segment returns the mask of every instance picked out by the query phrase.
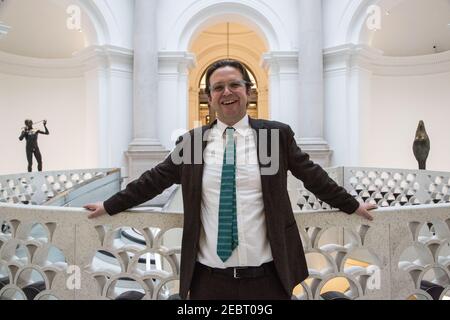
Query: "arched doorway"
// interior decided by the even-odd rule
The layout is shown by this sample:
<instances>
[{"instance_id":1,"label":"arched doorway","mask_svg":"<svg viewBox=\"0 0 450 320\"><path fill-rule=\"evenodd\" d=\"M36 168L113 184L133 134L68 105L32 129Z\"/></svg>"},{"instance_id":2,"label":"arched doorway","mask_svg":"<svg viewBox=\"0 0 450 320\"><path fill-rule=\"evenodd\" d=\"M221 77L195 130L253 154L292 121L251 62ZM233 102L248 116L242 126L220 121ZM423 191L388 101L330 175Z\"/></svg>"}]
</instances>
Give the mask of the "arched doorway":
<instances>
[{"instance_id":1,"label":"arched doorway","mask_svg":"<svg viewBox=\"0 0 450 320\"><path fill-rule=\"evenodd\" d=\"M216 119L216 115L214 111L209 108L208 100L208 96L205 92L206 84L206 69L201 78L199 85L199 94L198 99L199 102L198 107L199 121L202 125L206 125L212 123ZM254 75L251 69L247 65L246 67L247 71L253 84L248 102L247 112L251 118L258 118L258 84Z\"/></svg>"},{"instance_id":2,"label":"arched doorway","mask_svg":"<svg viewBox=\"0 0 450 320\"><path fill-rule=\"evenodd\" d=\"M189 72L189 127L191 128L210 123L215 120L215 115L210 112L208 104L208 98L204 91L206 85L205 80L206 71L210 65L219 60L227 58L236 59L242 62L246 67L254 84L251 94L248 108L248 112L251 117L267 119L269 117L268 104L268 79L267 70L260 66L262 56L268 49L263 39L254 31L246 26L235 23L226 22L211 26L200 33L192 43L190 51L196 55L197 63L196 67Z\"/></svg>"}]
</instances>

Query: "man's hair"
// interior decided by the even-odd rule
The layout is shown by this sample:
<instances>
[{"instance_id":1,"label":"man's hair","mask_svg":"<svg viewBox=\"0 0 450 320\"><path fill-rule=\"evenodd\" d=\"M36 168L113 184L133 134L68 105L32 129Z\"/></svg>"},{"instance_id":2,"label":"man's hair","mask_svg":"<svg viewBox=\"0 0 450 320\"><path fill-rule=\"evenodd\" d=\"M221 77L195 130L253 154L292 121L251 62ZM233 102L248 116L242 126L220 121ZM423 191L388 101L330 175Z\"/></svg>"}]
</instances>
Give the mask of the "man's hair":
<instances>
[{"instance_id":1,"label":"man's hair","mask_svg":"<svg viewBox=\"0 0 450 320\"><path fill-rule=\"evenodd\" d=\"M228 59L223 59L225 60L220 60L214 63L207 69L206 76L206 85L205 92L209 97L210 95L210 78L213 73L218 69L229 66L239 70L243 77L243 79L246 83L246 88L248 92L251 88L252 88L253 84L251 81L249 74L246 69L244 65L240 62L236 60Z\"/></svg>"}]
</instances>

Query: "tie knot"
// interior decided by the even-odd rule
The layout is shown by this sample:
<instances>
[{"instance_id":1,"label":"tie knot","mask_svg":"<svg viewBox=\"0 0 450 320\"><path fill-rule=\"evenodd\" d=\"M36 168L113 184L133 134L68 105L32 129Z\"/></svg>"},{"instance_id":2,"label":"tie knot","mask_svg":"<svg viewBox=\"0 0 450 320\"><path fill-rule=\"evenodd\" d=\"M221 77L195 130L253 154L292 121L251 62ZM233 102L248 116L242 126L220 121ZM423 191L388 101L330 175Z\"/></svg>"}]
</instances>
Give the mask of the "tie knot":
<instances>
[{"instance_id":1,"label":"tie knot","mask_svg":"<svg viewBox=\"0 0 450 320\"><path fill-rule=\"evenodd\" d=\"M234 133L236 129L232 127L227 127L225 131L226 135L229 136L233 136Z\"/></svg>"}]
</instances>

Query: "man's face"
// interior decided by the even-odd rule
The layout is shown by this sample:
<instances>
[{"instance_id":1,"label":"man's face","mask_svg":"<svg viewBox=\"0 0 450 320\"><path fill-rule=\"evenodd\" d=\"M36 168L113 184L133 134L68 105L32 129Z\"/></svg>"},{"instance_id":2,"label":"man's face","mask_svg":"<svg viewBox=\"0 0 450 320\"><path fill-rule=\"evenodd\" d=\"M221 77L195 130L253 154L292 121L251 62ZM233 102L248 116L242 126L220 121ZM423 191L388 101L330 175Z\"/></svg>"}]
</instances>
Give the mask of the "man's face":
<instances>
[{"instance_id":1,"label":"man's face","mask_svg":"<svg viewBox=\"0 0 450 320\"><path fill-rule=\"evenodd\" d=\"M217 114L217 118L228 125L231 126L237 123L246 115L247 109L248 97L249 93L246 88L243 76L239 70L230 66L225 66L227 67L220 68L213 72L210 78L210 90L209 103L211 107Z\"/></svg>"}]
</instances>

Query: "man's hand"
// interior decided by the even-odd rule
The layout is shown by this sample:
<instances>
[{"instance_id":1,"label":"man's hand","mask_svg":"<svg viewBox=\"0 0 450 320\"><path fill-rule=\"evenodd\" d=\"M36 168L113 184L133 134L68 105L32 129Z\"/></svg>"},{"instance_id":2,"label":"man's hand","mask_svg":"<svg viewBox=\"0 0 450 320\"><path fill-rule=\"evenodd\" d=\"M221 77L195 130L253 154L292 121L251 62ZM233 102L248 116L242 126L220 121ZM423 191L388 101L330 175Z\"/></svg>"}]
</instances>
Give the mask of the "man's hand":
<instances>
[{"instance_id":1,"label":"man's hand","mask_svg":"<svg viewBox=\"0 0 450 320\"><path fill-rule=\"evenodd\" d=\"M88 204L84 206L83 207L88 210L91 211L88 216L89 220L90 219L96 218L105 214L107 214L106 210L105 210L102 202L97 202L99 203L92 204Z\"/></svg>"},{"instance_id":2,"label":"man's hand","mask_svg":"<svg viewBox=\"0 0 450 320\"><path fill-rule=\"evenodd\" d=\"M365 203L361 203L357 210L354 213L362 217L371 221L374 219L372 215L370 215L368 211L370 210L377 209L378 207L378 206L371 204Z\"/></svg>"},{"instance_id":3,"label":"man's hand","mask_svg":"<svg viewBox=\"0 0 450 320\"><path fill-rule=\"evenodd\" d=\"M44 120L43 123L44 127L47 123L47 120Z\"/></svg>"}]
</instances>

